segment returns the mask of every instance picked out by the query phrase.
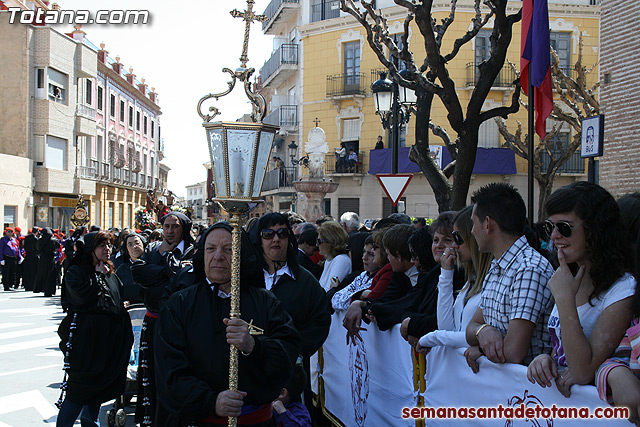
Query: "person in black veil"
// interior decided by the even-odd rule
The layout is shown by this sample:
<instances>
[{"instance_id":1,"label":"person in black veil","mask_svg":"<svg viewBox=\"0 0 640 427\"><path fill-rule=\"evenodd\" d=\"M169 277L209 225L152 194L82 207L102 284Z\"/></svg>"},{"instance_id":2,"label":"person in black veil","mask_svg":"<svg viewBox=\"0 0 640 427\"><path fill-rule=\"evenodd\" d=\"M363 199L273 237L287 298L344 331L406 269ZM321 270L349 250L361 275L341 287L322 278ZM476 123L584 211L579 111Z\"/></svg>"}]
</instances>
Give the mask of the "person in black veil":
<instances>
[{"instance_id":1,"label":"person in black veil","mask_svg":"<svg viewBox=\"0 0 640 427\"><path fill-rule=\"evenodd\" d=\"M240 319L229 319L231 286L232 228L227 222L221 221L208 228L202 236L193 263L196 284L174 294L160 313L155 338L155 359L159 401L156 425L171 427L180 426L226 424L226 416L238 416L238 425L275 426L272 416L271 404L290 377L300 348L300 337L291 319L278 299L264 288L263 272L255 267L260 260L244 232L241 253ZM239 351L239 374L238 391L228 391L229 345L235 345ZM250 335L250 328L258 333Z\"/></svg>"},{"instance_id":2,"label":"person in black veil","mask_svg":"<svg viewBox=\"0 0 640 427\"><path fill-rule=\"evenodd\" d=\"M67 314L59 326L58 333L61 339L60 348L65 355L65 378L61 386L62 392L57 404L59 411L56 427L71 427L80 414L82 426L96 426L100 407L102 403L115 398L123 393L133 337L131 323L122 301L122 284L114 273L113 265L109 259L113 240L113 235L102 231L89 233L76 242L77 251L65 275L61 303Z\"/></svg>"},{"instance_id":3,"label":"person in black veil","mask_svg":"<svg viewBox=\"0 0 640 427\"><path fill-rule=\"evenodd\" d=\"M116 273L123 284L124 289L123 300L129 303L139 303L143 302L140 285L134 281L131 272L131 265L144 254L145 249L147 245L147 241L142 235L135 233L129 233L123 240L121 248L120 264L116 269Z\"/></svg>"},{"instance_id":4,"label":"person in black veil","mask_svg":"<svg viewBox=\"0 0 640 427\"><path fill-rule=\"evenodd\" d=\"M34 293L44 292L46 297L54 295L56 291L57 281L56 253L60 246L59 242L53 235L53 231L48 227L43 229L37 243L37 247L39 255L39 260L37 270L37 274L35 280Z\"/></svg>"},{"instance_id":5,"label":"person in black veil","mask_svg":"<svg viewBox=\"0 0 640 427\"><path fill-rule=\"evenodd\" d=\"M163 240L149 244L142 258L135 261L131 266L131 273L133 281L141 286L143 301L147 310L143 323L140 342L140 365L137 373L138 389L135 420L144 427L152 425L156 410L156 386L154 370L153 345L154 328L162 306L167 299L167 290L176 273L186 265L190 264L195 250L194 241L190 233L192 224L190 219L185 215L179 212L170 212L161 218L163 229Z\"/></svg>"},{"instance_id":6,"label":"person in black veil","mask_svg":"<svg viewBox=\"0 0 640 427\"><path fill-rule=\"evenodd\" d=\"M33 291L37 274L37 270L39 261L39 257L37 245L38 243L38 239L36 235L37 229L30 229L27 236L25 236L24 245L25 254L23 280L23 285L26 291Z\"/></svg>"}]
</instances>

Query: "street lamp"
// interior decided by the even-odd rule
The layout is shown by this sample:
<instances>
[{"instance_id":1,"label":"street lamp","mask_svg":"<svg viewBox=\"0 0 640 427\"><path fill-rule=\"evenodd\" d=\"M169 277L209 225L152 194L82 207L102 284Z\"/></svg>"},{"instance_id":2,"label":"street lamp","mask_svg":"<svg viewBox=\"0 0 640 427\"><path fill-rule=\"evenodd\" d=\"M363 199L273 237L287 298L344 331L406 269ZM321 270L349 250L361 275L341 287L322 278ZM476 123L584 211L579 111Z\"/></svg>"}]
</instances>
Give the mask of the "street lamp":
<instances>
[{"instance_id":1,"label":"street lamp","mask_svg":"<svg viewBox=\"0 0 640 427\"><path fill-rule=\"evenodd\" d=\"M296 141L292 141L288 146L289 154L292 166L296 166L301 163L304 166L308 167L309 161L309 160L308 156L304 156L299 159L294 159L297 155L298 145L294 143Z\"/></svg>"},{"instance_id":2,"label":"street lamp","mask_svg":"<svg viewBox=\"0 0 640 427\"><path fill-rule=\"evenodd\" d=\"M245 22L245 33L240 67L233 71L225 67L222 71L231 75L227 90L221 93L204 95L198 102L197 109L205 127L213 174L215 196L210 200L216 202L230 214L230 223L233 227L232 238L232 265L230 318L240 318L240 268L242 216L256 203L261 201L260 194L272 147L278 127L262 123L266 110L266 102L263 96L253 91L250 79L256 69L247 67L248 59L247 55L250 25L254 21L265 22L268 18L264 15L256 15L252 10L255 0L247 0L247 10L240 12L236 10L231 11L231 16L243 18ZM215 106L209 107L207 115L202 109L203 103L212 98L216 100L230 93L234 88L237 81L241 82L245 93L252 105L252 122L211 122L221 112ZM238 350L233 344L230 348L229 367L229 390L238 391ZM238 420L234 417L229 417L229 426L236 426ZM255 335L262 334L258 329L250 326L250 334Z\"/></svg>"},{"instance_id":3,"label":"street lamp","mask_svg":"<svg viewBox=\"0 0 640 427\"><path fill-rule=\"evenodd\" d=\"M392 174L398 174L398 169L399 135L401 126L408 122L410 117L410 109L416 98L415 91L402 87L400 90L398 84L387 79L387 72L380 72L380 79L371 84L376 112L380 117L382 125L384 129L391 129L392 135ZM397 213L397 206L392 206L392 211ZM399 98L402 93L402 100Z\"/></svg>"}]
</instances>

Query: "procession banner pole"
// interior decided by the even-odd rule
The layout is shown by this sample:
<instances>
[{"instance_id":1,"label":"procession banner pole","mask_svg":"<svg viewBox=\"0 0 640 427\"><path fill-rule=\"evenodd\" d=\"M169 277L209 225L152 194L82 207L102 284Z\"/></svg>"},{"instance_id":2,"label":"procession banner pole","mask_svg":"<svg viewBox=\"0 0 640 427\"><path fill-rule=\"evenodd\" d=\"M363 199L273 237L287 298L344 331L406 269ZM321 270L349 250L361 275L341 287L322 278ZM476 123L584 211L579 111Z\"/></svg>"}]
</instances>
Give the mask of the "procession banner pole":
<instances>
[{"instance_id":1,"label":"procession banner pole","mask_svg":"<svg viewBox=\"0 0 640 427\"><path fill-rule=\"evenodd\" d=\"M232 238L232 265L231 288L230 319L240 318L240 272L241 250L241 224L242 218L240 212L233 210L231 213L230 223L233 227ZM231 344L230 348L229 371L229 390L234 391L238 391L238 348ZM228 417L228 427L236 427L237 423L237 418L233 417Z\"/></svg>"}]
</instances>

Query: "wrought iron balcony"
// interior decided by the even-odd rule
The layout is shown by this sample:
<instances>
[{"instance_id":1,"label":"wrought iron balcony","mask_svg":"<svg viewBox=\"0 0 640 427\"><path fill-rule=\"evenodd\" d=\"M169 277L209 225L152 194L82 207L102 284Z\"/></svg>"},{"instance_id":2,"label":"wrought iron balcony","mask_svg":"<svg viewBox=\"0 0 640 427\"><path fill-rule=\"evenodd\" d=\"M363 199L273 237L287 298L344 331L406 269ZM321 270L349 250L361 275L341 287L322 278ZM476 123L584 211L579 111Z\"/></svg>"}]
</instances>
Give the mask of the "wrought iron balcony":
<instances>
[{"instance_id":1,"label":"wrought iron balcony","mask_svg":"<svg viewBox=\"0 0 640 427\"><path fill-rule=\"evenodd\" d=\"M358 161L351 163L348 160L348 155L344 158L344 162L340 161L336 153L329 153L325 154L325 174L363 174L367 171L365 167L366 157L364 151L358 151Z\"/></svg>"},{"instance_id":2,"label":"wrought iron balcony","mask_svg":"<svg viewBox=\"0 0 640 427\"><path fill-rule=\"evenodd\" d=\"M283 29L290 20L296 16L299 8L299 0L272 0L262 14L268 17L267 21L263 22L262 31L266 34L276 35L281 33Z\"/></svg>"},{"instance_id":3,"label":"wrought iron balcony","mask_svg":"<svg viewBox=\"0 0 640 427\"><path fill-rule=\"evenodd\" d=\"M579 147L578 150L568 159L566 163L561 166L558 170L559 173L576 174L585 174L585 159L581 158ZM549 153L543 151L541 154L541 158L542 162L541 169L542 173L546 173L548 169L550 161ZM559 157L563 152L555 149L553 152L554 157Z\"/></svg>"},{"instance_id":4,"label":"wrought iron balcony","mask_svg":"<svg viewBox=\"0 0 640 427\"><path fill-rule=\"evenodd\" d=\"M326 97L329 98L356 96L364 96L369 85L364 73L355 73L353 74L339 74L327 76Z\"/></svg>"},{"instance_id":5,"label":"wrought iron balcony","mask_svg":"<svg viewBox=\"0 0 640 427\"><path fill-rule=\"evenodd\" d=\"M509 66L504 66L498 75L493 83L492 87L497 88L507 88L513 86L513 83L516 78L516 74L514 70ZM468 63L467 66L466 87L474 87L477 83L480 76L480 72L474 63Z\"/></svg>"},{"instance_id":6,"label":"wrought iron balcony","mask_svg":"<svg viewBox=\"0 0 640 427\"><path fill-rule=\"evenodd\" d=\"M311 4L311 22L316 22L340 17L340 0L318 0L316 4Z\"/></svg>"},{"instance_id":7,"label":"wrought iron balcony","mask_svg":"<svg viewBox=\"0 0 640 427\"><path fill-rule=\"evenodd\" d=\"M293 191L293 184L298 178L298 167L285 167L284 170L276 169L266 172L262 188L262 192L284 189L288 191Z\"/></svg>"},{"instance_id":8,"label":"wrought iron balcony","mask_svg":"<svg viewBox=\"0 0 640 427\"><path fill-rule=\"evenodd\" d=\"M297 128L298 123L297 118L297 105L281 105L274 110L268 115L264 118L264 123L271 124L287 129L293 129Z\"/></svg>"},{"instance_id":9,"label":"wrought iron balcony","mask_svg":"<svg viewBox=\"0 0 640 427\"><path fill-rule=\"evenodd\" d=\"M284 44L279 47L267 61L260 71L260 75L263 87L271 86L273 87L277 87L297 71L298 67L298 44Z\"/></svg>"}]
</instances>

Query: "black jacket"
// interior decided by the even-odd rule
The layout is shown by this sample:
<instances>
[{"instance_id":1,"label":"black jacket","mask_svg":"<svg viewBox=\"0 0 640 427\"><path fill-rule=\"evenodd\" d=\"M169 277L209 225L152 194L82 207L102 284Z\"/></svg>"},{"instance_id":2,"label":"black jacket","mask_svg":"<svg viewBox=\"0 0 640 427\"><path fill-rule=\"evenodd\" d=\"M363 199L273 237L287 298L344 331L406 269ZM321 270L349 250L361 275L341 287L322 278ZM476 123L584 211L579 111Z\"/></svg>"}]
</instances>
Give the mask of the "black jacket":
<instances>
[{"instance_id":1,"label":"black jacket","mask_svg":"<svg viewBox=\"0 0 640 427\"><path fill-rule=\"evenodd\" d=\"M315 353L322 345L328 336L331 322L330 312L331 306L325 292L319 284L317 280L310 272L303 268L298 268L298 272L294 274L295 280L286 274L281 277L271 290L282 303L284 307L291 317L296 328L300 334L302 341L302 349L301 353L304 357L308 357Z\"/></svg>"},{"instance_id":2,"label":"black jacket","mask_svg":"<svg viewBox=\"0 0 640 427\"><path fill-rule=\"evenodd\" d=\"M229 316L230 298L220 298L207 282L201 282L174 294L162 310L156 325L155 352L158 397L165 411L159 412L158 425L170 427L189 425L210 416L215 416L215 404L218 393L228 389L229 345L226 341L226 329L222 319ZM250 405L270 404L277 397L291 375L296 358L300 351L300 337L280 302L268 291L253 286L241 287L240 298L241 318L265 330L263 334L255 336L255 347L248 356L239 355L239 378L238 389L248 393L243 402Z\"/></svg>"}]
</instances>

